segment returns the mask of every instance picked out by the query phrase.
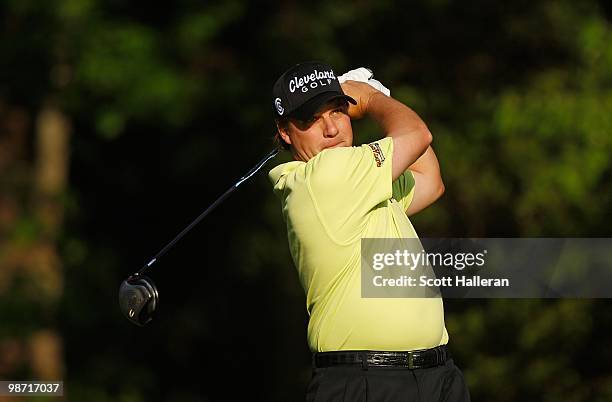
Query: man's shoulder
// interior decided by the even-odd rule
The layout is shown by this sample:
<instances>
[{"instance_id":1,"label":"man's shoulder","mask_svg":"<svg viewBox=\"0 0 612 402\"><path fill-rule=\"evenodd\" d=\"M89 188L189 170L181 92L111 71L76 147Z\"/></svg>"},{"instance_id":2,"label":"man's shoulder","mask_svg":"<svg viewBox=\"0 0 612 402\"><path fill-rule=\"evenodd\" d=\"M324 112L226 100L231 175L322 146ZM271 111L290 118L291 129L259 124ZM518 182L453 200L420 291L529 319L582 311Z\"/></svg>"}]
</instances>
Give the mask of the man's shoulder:
<instances>
[{"instance_id":1,"label":"man's shoulder","mask_svg":"<svg viewBox=\"0 0 612 402\"><path fill-rule=\"evenodd\" d=\"M382 168L386 161L390 162L390 153L391 149L388 144L388 140L374 142L357 146L328 149L321 152L306 165L306 171L313 185L319 184L326 188L340 186L344 183L349 184L353 184L362 177L370 174Z\"/></svg>"},{"instance_id":2,"label":"man's shoulder","mask_svg":"<svg viewBox=\"0 0 612 402\"><path fill-rule=\"evenodd\" d=\"M280 164L269 171L268 176L270 180L275 187L280 183L286 183L288 179L293 182L294 180L301 181L305 180L314 174L333 171L335 166L342 166L344 160L353 152L356 147L343 147L339 148L327 149L322 151L306 162L300 161L292 161Z\"/></svg>"},{"instance_id":3,"label":"man's shoulder","mask_svg":"<svg viewBox=\"0 0 612 402\"><path fill-rule=\"evenodd\" d=\"M356 146L332 148L323 150L306 162L300 161L291 161L279 165L269 171L269 179L276 190L282 190L288 187L298 187L303 183L316 188L327 190L340 189L334 188L351 179L358 172L363 172L380 168L389 159L391 148L389 144L391 138L386 138L370 143Z\"/></svg>"},{"instance_id":4,"label":"man's shoulder","mask_svg":"<svg viewBox=\"0 0 612 402\"><path fill-rule=\"evenodd\" d=\"M339 164L344 167L346 164L364 162L368 163L373 162L376 166L380 166L390 155L392 151L392 138L386 136L385 138L356 146L334 148L323 150L306 164L315 167L332 168Z\"/></svg>"},{"instance_id":5,"label":"man's shoulder","mask_svg":"<svg viewBox=\"0 0 612 402\"><path fill-rule=\"evenodd\" d=\"M269 171L268 176L274 187L281 179L285 177L289 174L296 171L299 167L299 166L304 164L304 162L294 161L283 163L273 168Z\"/></svg>"}]
</instances>

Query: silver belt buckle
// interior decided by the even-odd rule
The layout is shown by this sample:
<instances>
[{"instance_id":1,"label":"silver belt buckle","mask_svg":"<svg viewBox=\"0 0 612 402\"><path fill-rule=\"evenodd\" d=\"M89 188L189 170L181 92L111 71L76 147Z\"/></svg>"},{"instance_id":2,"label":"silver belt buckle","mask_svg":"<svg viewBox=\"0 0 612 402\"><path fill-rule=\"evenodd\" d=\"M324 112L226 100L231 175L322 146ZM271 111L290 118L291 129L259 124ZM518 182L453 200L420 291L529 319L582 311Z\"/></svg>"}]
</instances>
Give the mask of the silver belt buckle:
<instances>
[{"instance_id":1,"label":"silver belt buckle","mask_svg":"<svg viewBox=\"0 0 612 402\"><path fill-rule=\"evenodd\" d=\"M408 355L407 364L408 362L408 368L410 369L414 369L414 354L411 352L409 352Z\"/></svg>"}]
</instances>

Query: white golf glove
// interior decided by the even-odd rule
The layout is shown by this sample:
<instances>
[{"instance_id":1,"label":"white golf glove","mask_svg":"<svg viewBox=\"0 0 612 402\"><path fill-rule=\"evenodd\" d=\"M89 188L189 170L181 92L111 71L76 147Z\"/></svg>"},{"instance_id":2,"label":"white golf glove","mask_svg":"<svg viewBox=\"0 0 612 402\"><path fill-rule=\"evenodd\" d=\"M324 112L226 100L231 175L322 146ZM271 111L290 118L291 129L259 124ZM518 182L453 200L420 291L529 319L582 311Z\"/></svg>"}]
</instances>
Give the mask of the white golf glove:
<instances>
[{"instance_id":1,"label":"white golf glove","mask_svg":"<svg viewBox=\"0 0 612 402\"><path fill-rule=\"evenodd\" d=\"M384 86L381 82L372 78L373 74L371 70L364 67L361 67L350 71L337 77L338 81L342 83L348 80L364 82L370 85L374 88L385 94L386 96L390 96L390 90Z\"/></svg>"}]
</instances>

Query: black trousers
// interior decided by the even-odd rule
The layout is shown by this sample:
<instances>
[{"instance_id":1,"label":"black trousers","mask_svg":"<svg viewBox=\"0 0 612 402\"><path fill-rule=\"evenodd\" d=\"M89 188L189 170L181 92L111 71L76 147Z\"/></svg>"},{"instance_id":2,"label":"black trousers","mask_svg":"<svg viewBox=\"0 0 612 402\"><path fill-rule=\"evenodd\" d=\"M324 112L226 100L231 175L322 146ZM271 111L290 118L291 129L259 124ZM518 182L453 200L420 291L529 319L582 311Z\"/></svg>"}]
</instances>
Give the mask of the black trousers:
<instances>
[{"instance_id":1,"label":"black trousers","mask_svg":"<svg viewBox=\"0 0 612 402\"><path fill-rule=\"evenodd\" d=\"M313 369L313 375L307 390L306 402L394 402L470 402L470 397L468 389L462 373L454 363L452 359L448 359L444 365L430 368L413 370L401 368L376 368L370 367L366 370L358 366L337 366Z\"/></svg>"}]
</instances>

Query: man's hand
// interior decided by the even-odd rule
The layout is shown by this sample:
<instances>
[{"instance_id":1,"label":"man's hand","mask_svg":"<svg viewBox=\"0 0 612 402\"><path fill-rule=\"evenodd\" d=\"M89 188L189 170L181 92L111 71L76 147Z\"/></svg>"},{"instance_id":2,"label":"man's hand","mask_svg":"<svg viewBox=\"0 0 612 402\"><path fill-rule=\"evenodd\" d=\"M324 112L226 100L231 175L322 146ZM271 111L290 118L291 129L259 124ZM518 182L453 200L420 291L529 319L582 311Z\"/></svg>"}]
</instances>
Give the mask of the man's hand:
<instances>
[{"instance_id":1,"label":"man's hand","mask_svg":"<svg viewBox=\"0 0 612 402\"><path fill-rule=\"evenodd\" d=\"M357 101L357 105L353 105L349 103L349 108L348 112L351 119L360 119L364 117L368 110L368 105L372 97L378 94L383 96L385 95L368 84L358 81L346 81L340 85L344 93Z\"/></svg>"},{"instance_id":2,"label":"man's hand","mask_svg":"<svg viewBox=\"0 0 612 402\"><path fill-rule=\"evenodd\" d=\"M373 78L373 71L365 67L361 67L356 69L351 70L337 77L340 84L350 80L364 82L368 84L376 89L380 91L387 96L390 96L390 90L386 87L379 81Z\"/></svg>"}]
</instances>

